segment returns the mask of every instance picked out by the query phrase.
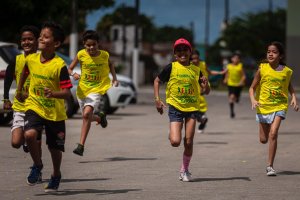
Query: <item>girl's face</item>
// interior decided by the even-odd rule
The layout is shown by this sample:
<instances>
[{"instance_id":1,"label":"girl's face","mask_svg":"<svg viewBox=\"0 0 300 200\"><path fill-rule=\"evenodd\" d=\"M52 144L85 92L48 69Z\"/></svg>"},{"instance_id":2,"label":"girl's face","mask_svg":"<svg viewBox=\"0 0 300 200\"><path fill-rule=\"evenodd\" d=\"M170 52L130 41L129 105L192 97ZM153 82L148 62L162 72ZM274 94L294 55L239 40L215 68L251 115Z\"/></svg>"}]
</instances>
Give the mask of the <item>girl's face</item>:
<instances>
[{"instance_id":1,"label":"girl's face","mask_svg":"<svg viewBox=\"0 0 300 200\"><path fill-rule=\"evenodd\" d=\"M232 55L231 62L235 65L237 65L240 61L240 59L238 55L234 55L233 57Z\"/></svg>"},{"instance_id":2,"label":"girl's face","mask_svg":"<svg viewBox=\"0 0 300 200\"><path fill-rule=\"evenodd\" d=\"M190 60L189 60L191 55L191 51L190 51L189 47L188 47L185 45L178 45L175 49L175 57L177 61L183 65L187 66L188 65L190 64Z\"/></svg>"},{"instance_id":3,"label":"girl's face","mask_svg":"<svg viewBox=\"0 0 300 200\"><path fill-rule=\"evenodd\" d=\"M28 54L36 52L38 47L38 42L37 38L35 38L34 34L30 31L26 31L22 33L21 38L21 46L24 51L25 55L29 55Z\"/></svg>"},{"instance_id":4,"label":"girl's face","mask_svg":"<svg viewBox=\"0 0 300 200\"><path fill-rule=\"evenodd\" d=\"M47 51L54 52L56 48L56 45L59 45L54 40L53 34L51 29L47 28L43 28L41 31L39 39L39 44L38 46L41 51Z\"/></svg>"},{"instance_id":5,"label":"girl's face","mask_svg":"<svg viewBox=\"0 0 300 200\"><path fill-rule=\"evenodd\" d=\"M276 46L272 45L270 45L267 50L267 58L268 62L272 65L272 64L277 65L279 64L281 57L280 53L277 48Z\"/></svg>"},{"instance_id":6,"label":"girl's face","mask_svg":"<svg viewBox=\"0 0 300 200\"><path fill-rule=\"evenodd\" d=\"M87 39L84 44L86 50L90 56L97 56L99 52L99 45L97 41L95 41L97 40Z\"/></svg>"},{"instance_id":7,"label":"girl's face","mask_svg":"<svg viewBox=\"0 0 300 200\"><path fill-rule=\"evenodd\" d=\"M196 54L192 54L191 59L191 60L194 65L198 65L200 60L198 55Z\"/></svg>"}]
</instances>

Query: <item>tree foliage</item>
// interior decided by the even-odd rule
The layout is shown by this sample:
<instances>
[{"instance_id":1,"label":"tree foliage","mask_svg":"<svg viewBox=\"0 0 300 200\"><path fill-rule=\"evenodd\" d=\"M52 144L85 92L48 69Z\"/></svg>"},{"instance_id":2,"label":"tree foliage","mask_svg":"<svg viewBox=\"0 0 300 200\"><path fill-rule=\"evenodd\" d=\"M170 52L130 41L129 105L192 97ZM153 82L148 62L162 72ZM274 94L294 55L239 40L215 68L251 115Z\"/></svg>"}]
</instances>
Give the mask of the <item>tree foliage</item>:
<instances>
[{"instance_id":1,"label":"tree foliage","mask_svg":"<svg viewBox=\"0 0 300 200\"><path fill-rule=\"evenodd\" d=\"M190 30L183 27L175 27L169 26L157 27L152 23L153 18L140 13L138 19L139 27L142 27L143 36L142 40L145 42L166 42L173 41L181 37L185 37L190 40L192 40L192 33ZM113 13L105 15L102 19L99 19L96 30L101 33L101 34L105 39L110 40L109 34L111 26L115 24L131 25L136 23L136 11L134 7L130 7L122 5L116 9Z\"/></svg>"},{"instance_id":2,"label":"tree foliage","mask_svg":"<svg viewBox=\"0 0 300 200\"><path fill-rule=\"evenodd\" d=\"M245 14L241 17L235 17L232 21L228 26L223 32L221 37L217 40L215 44L210 47L209 52L209 62L216 63L213 61L221 61L220 56L220 50L224 50L224 47L219 46L221 42L226 44L225 49L233 52L237 50L241 51L243 56L249 56L253 57L257 61L265 57L266 49L266 45L272 41L277 41L281 42L285 45L285 38L286 16L286 11L282 9L279 9L272 13L268 12L255 13L257 14L249 13Z\"/></svg>"},{"instance_id":3,"label":"tree foliage","mask_svg":"<svg viewBox=\"0 0 300 200\"><path fill-rule=\"evenodd\" d=\"M0 13L0 22L2 26L0 34L0 40L8 41L17 42L19 37L18 35L19 31L22 26L27 24L34 25L40 27L43 22L48 20L52 20L57 22L61 24L65 29L66 33L70 33L71 23L71 17L72 0L27 0L23 1L17 0L5 0L1 2ZM82 1L78 0L74 0L78 2L78 27L79 31L84 30L86 25L85 22L85 18L88 12L99 9L99 8L112 6L114 4L114 0L86 0Z\"/></svg>"}]
</instances>

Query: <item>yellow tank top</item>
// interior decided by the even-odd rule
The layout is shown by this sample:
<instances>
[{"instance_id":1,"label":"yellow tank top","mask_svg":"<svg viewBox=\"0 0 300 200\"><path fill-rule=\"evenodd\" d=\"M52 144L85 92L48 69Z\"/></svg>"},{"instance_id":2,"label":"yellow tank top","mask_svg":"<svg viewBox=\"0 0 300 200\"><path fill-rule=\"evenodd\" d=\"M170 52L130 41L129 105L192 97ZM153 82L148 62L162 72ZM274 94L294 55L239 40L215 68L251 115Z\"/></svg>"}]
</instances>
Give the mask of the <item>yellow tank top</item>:
<instances>
[{"instance_id":1,"label":"yellow tank top","mask_svg":"<svg viewBox=\"0 0 300 200\"><path fill-rule=\"evenodd\" d=\"M243 74L243 67L242 63L240 63L236 65L234 65L230 63L230 64L227 65L228 75L228 81L227 85L230 86L235 86L235 87L239 86L239 84L242 78Z\"/></svg>"},{"instance_id":2,"label":"yellow tank top","mask_svg":"<svg viewBox=\"0 0 300 200\"><path fill-rule=\"evenodd\" d=\"M285 66L282 71L276 71L267 63L262 63L259 68L260 68L260 73L261 79L259 84L256 90L256 99L261 105L257 109L257 113L262 114L267 114L282 110L287 111L288 107L288 87L290 82L291 76L293 71L289 67Z\"/></svg>"},{"instance_id":3,"label":"yellow tank top","mask_svg":"<svg viewBox=\"0 0 300 200\"><path fill-rule=\"evenodd\" d=\"M166 102L174 107L179 110L184 112L199 111L200 109L199 104L200 106L200 87L198 81L199 80L200 68L192 64L188 66L184 66L177 62L172 62L172 68L169 81L168 81L166 89Z\"/></svg>"},{"instance_id":4,"label":"yellow tank top","mask_svg":"<svg viewBox=\"0 0 300 200\"><path fill-rule=\"evenodd\" d=\"M98 93L102 95L106 93L107 91L111 86L111 81L109 77L110 68L109 67L109 56L108 52L101 50L100 51L100 55L96 57L92 57L87 53L85 49L83 49L78 52L77 56L80 63L81 69L81 78L80 78L77 90L77 95L80 99L84 98L89 95L87 94L94 93Z\"/></svg>"},{"instance_id":5,"label":"yellow tank top","mask_svg":"<svg viewBox=\"0 0 300 200\"><path fill-rule=\"evenodd\" d=\"M36 54L31 54L26 57L26 64L29 69L31 77L29 91L29 96L25 102L26 110L33 110L43 118L48 120L55 121L61 121L67 119L64 103L64 99L52 98L46 98L44 95L44 89L45 87L49 88L53 91L60 91L60 73L62 68L66 66L65 62L61 58L56 55L53 59L45 63L40 63L40 53L34 53Z\"/></svg>"},{"instance_id":6,"label":"yellow tank top","mask_svg":"<svg viewBox=\"0 0 300 200\"><path fill-rule=\"evenodd\" d=\"M25 55L23 54L21 54L16 56L16 62L15 71L16 83L18 86L20 78L22 72L25 65ZM25 112L25 102L19 102L14 96L13 105L12 107L14 111L21 112ZM30 81L30 75L29 75L24 84L22 91L28 93Z\"/></svg>"}]
</instances>

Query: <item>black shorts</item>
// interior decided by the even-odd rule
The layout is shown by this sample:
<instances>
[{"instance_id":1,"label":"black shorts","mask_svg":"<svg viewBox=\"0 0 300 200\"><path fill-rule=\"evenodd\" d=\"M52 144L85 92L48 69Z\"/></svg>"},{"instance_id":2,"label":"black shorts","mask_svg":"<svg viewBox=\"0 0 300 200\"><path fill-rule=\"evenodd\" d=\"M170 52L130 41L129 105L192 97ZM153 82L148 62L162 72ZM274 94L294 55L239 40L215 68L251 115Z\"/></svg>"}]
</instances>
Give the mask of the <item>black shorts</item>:
<instances>
[{"instance_id":1,"label":"black shorts","mask_svg":"<svg viewBox=\"0 0 300 200\"><path fill-rule=\"evenodd\" d=\"M237 98L239 98L241 94L241 92L243 88L242 86L228 86L228 95L234 94Z\"/></svg>"},{"instance_id":2,"label":"black shorts","mask_svg":"<svg viewBox=\"0 0 300 200\"><path fill-rule=\"evenodd\" d=\"M45 127L46 140L46 143L50 149L56 149L61 151L64 152L65 136L66 132L64 131L66 130L65 125L65 120L59 121L55 121L47 120L38 115L37 113L31 110L29 110L25 112L25 124L24 129L25 133L28 130L33 129L37 131L37 132L41 132Z\"/></svg>"}]
</instances>

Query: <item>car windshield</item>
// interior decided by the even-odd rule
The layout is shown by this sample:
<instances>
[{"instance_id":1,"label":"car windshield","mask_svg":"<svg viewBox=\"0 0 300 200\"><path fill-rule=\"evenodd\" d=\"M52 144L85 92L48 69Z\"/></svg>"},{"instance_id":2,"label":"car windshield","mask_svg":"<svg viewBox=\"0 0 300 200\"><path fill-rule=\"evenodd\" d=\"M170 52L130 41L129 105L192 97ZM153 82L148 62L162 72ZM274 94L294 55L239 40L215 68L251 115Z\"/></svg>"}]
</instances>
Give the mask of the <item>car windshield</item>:
<instances>
[{"instance_id":1,"label":"car windshield","mask_svg":"<svg viewBox=\"0 0 300 200\"><path fill-rule=\"evenodd\" d=\"M0 48L0 57L2 57L5 62L9 63L13 62L16 56L17 55L21 53L16 47L12 45L7 45L9 46L4 46Z\"/></svg>"}]
</instances>

